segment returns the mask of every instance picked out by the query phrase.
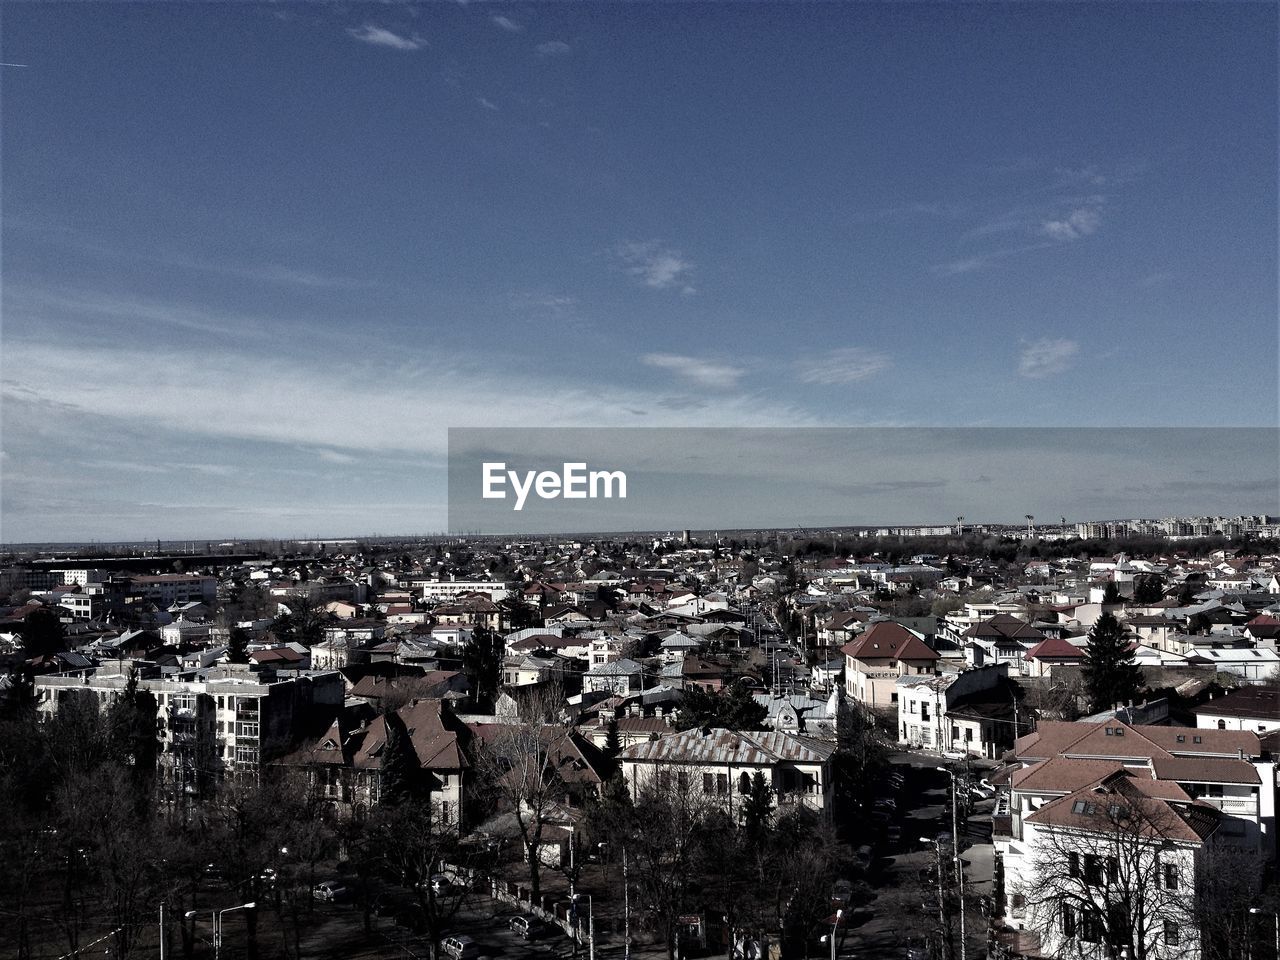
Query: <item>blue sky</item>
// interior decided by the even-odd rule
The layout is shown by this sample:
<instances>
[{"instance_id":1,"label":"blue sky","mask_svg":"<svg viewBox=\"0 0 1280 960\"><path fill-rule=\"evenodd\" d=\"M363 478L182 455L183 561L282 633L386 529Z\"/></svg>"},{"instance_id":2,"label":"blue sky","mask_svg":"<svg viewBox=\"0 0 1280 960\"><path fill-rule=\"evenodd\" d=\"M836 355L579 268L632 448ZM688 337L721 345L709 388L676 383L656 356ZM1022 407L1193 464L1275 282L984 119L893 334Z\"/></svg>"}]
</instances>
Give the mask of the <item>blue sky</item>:
<instances>
[{"instance_id":1,"label":"blue sky","mask_svg":"<svg viewBox=\"0 0 1280 960\"><path fill-rule=\"evenodd\" d=\"M1271 426L1277 422L1276 19L1275 5L583 4L49 4L6 5L0 71L3 114L3 536L4 540L328 534L443 528L445 430L451 426L1113 426Z\"/></svg>"}]
</instances>

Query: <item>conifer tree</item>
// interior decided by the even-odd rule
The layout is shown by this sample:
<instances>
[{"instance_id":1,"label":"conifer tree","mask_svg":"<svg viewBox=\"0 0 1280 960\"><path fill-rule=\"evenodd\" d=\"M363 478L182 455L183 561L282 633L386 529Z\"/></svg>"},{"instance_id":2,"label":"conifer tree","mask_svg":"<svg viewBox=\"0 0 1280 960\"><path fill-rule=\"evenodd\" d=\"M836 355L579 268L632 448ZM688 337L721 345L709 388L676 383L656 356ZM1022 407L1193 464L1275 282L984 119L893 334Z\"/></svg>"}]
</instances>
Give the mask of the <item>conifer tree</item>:
<instances>
[{"instance_id":1,"label":"conifer tree","mask_svg":"<svg viewBox=\"0 0 1280 960\"><path fill-rule=\"evenodd\" d=\"M1130 647L1130 641L1119 621L1113 614L1106 612L1099 617L1089 635L1083 662L1083 676L1093 712L1102 712L1115 704L1133 700L1144 687L1144 678Z\"/></svg>"}]
</instances>

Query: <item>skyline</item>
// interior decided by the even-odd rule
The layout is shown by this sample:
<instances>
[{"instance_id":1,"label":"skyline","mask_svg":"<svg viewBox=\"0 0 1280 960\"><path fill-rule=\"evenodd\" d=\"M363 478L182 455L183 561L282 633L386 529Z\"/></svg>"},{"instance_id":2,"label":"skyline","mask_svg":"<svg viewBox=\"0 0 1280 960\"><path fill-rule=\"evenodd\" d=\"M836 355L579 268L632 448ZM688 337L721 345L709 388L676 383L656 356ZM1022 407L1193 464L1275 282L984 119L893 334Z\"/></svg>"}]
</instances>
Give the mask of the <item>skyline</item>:
<instances>
[{"instance_id":1,"label":"skyline","mask_svg":"<svg viewBox=\"0 0 1280 960\"><path fill-rule=\"evenodd\" d=\"M6 8L3 77L3 541L164 538L202 524L207 536L445 528L446 428L465 426L1276 426L1276 11L1265 6L609 5L42 5Z\"/></svg>"}]
</instances>

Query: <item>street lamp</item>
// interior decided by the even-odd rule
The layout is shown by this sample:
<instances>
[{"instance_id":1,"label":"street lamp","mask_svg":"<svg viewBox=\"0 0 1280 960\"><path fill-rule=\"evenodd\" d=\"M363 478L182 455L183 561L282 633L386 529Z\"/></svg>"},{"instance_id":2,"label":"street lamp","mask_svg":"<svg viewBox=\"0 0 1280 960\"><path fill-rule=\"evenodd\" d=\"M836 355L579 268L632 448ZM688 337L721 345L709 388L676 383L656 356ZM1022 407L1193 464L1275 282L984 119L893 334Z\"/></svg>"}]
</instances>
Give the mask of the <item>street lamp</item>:
<instances>
[{"instance_id":1,"label":"street lamp","mask_svg":"<svg viewBox=\"0 0 1280 960\"><path fill-rule=\"evenodd\" d=\"M948 774L951 782L952 818L953 823L952 838L952 846L954 863L958 885L960 930L960 960L967 960L965 907L964 900L964 883L963 866L960 858L959 845L958 818L958 786L956 774L949 767L937 766L937 770Z\"/></svg>"},{"instance_id":2,"label":"street lamp","mask_svg":"<svg viewBox=\"0 0 1280 960\"><path fill-rule=\"evenodd\" d=\"M1276 957L1280 959L1280 911L1272 911L1271 914L1273 919L1275 942ZM1265 915L1268 911L1259 907L1249 907L1249 913L1253 915Z\"/></svg>"},{"instance_id":3,"label":"street lamp","mask_svg":"<svg viewBox=\"0 0 1280 960\"><path fill-rule=\"evenodd\" d=\"M934 845L937 859L938 895L940 934L944 939L947 935L947 926L946 919L941 846L940 842L935 838L919 837L921 843Z\"/></svg>"},{"instance_id":4,"label":"street lamp","mask_svg":"<svg viewBox=\"0 0 1280 960\"><path fill-rule=\"evenodd\" d=\"M837 931L844 913L843 908L839 908L836 912L832 930L830 936L831 956L831 960L836 960L837 944Z\"/></svg>"},{"instance_id":5,"label":"street lamp","mask_svg":"<svg viewBox=\"0 0 1280 960\"><path fill-rule=\"evenodd\" d=\"M225 913L241 910L251 910L256 908L256 902L251 901L243 904L224 909L220 911L212 911L214 958L218 960L222 937L222 918ZM194 920L197 916L197 910L187 910L184 915L187 920Z\"/></svg>"}]
</instances>

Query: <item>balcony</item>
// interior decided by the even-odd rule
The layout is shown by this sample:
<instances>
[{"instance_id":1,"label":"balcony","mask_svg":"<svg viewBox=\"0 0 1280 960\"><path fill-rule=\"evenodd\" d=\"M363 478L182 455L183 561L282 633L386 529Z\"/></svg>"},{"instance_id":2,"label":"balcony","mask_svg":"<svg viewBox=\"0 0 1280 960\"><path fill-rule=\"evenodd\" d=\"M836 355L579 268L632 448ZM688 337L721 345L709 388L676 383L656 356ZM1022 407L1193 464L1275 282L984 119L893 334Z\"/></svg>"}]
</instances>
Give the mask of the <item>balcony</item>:
<instances>
[{"instance_id":1,"label":"balcony","mask_svg":"<svg viewBox=\"0 0 1280 960\"><path fill-rule=\"evenodd\" d=\"M1202 796L1195 799L1212 806L1224 813L1243 816L1258 817L1258 799L1250 797L1220 797Z\"/></svg>"}]
</instances>

